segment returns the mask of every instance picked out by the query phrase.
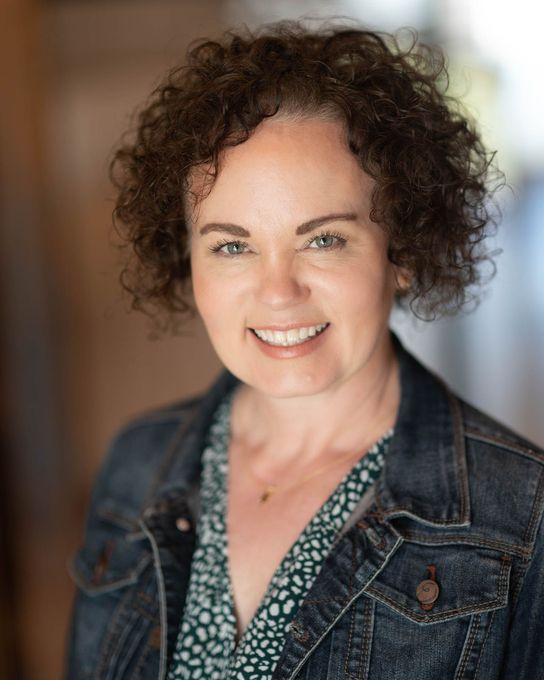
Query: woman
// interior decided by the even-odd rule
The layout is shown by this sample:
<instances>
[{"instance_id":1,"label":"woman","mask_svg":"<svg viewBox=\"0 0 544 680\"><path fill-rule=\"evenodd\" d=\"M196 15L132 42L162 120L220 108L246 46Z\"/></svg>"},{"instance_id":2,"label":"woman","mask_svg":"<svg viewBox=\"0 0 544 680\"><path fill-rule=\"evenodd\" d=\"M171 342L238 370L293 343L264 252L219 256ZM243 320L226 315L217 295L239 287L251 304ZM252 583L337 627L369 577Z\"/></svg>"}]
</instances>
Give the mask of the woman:
<instances>
[{"instance_id":1,"label":"woman","mask_svg":"<svg viewBox=\"0 0 544 680\"><path fill-rule=\"evenodd\" d=\"M71 570L79 588L74 614L67 678L193 678L524 679L543 677L543 572L544 458L540 450L464 402L406 352L387 325L393 303L429 316L458 308L469 299L468 287L480 281L487 227L489 159L478 136L442 91L443 64L421 46L402 51L391 37L362 30L335 28L313 31L285 22L253 35L228 33L220 42L201 43L189 52L187 65L171 73L141 115L136 140L120 149L113 164L119 195L116 213L137 256L123 278L138 307L161 304L169 311L188 311L184 285L190 281L194 300L215 349L227 370L203 397L158 410L127 425L115 439L95 487L84 544Z\"/></svg>"}]
</instances>

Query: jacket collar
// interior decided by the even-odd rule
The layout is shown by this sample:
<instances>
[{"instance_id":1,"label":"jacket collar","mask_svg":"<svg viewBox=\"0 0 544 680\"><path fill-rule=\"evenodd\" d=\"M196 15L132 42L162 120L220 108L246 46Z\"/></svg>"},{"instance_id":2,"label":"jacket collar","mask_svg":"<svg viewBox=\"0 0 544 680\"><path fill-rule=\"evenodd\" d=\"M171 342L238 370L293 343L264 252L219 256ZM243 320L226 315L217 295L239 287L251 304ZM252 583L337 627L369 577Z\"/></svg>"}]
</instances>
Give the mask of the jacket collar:
<instances>
[{"instance_id":1,"label":"jacket collar","mask_svg":"<svg viewBox=\"0 0 544 680\"><path fill-rule=\"evenodd\" d=\"M381 477L376 483L375 498L376 506L385 519L400 516L408 516L431 526L468 526L470 522L470 503L462 419L458 401L441 380L422 365L406 350L395 334L390 332L399 363L401 392L401 399L393 436L386 455L386 461ZM225 395L240 383L229 371L224 371L202 400L194 407L193 412L180 428L149 497L149 502L163 504L183 493L194 519L198 519L200 511L200 460L207 431L215 410Z\"/></svg>"},{"instance_id":2,"label":"jacket collar","mask_svg":"<svg viewBox=\"0 0 544 680\"><path fill-rule=\"evenodd\" d=\"M200 515L200 493L201 459L208 432L216 410L225 396L241 382L229 372L225 370L201 399L197 400L188 413L184 415L182 422L174 437L156 478L151 486L144 507L144 514L153 513L158 509L168 508L172 502L176 505L180 495L184 496L193 519L197 522Z\"/></svg>"},{"instance_id":3,"label":"jacket collar","mask_svg":"<svg viewBox=\"0 0 544 680\"><path fill-rule=\"evenodd\" d=\"M401 399L395 427L395 432L388 449L383 473L376 485L376 504L385 517L409 516L427 524L439 526L468 526L470 522L470 501L464 440L463 421L458 400L440 379L416 360L403 346L395 334L391 333L400 368Z\"/></svg>"}]
</instances>

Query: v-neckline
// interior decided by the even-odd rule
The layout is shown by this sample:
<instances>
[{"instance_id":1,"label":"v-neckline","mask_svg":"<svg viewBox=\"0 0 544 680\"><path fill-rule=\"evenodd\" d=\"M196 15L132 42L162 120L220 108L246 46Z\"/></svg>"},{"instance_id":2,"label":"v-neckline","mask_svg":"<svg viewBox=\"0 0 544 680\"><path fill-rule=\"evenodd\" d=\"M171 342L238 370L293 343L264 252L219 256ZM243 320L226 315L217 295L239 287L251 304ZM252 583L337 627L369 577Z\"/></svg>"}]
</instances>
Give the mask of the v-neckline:
<instances>
[{"instance_id":1,"label":"v-neckline","mask_svg":"<svg viewBox=\"0 0 544 680\"><path fill-rule=\"evenodd\" d=\"M367 489L377 478L383 467L387 433L354 463L305 525L277 566L255 611L242 632L238 630L229 562L227 527L228 447L230 440L230 393L225 396L215 413L209 428L202 457L201 516L197 531L197 543L192 566L185 608L174 655L173 678L176 669L197 666L204 668L206 677L227 671L234 676L248 678L257 671L264 673L273 668L282 650L291 625L300 607L306 602L313 588L318 587L320 576L327 577L327 559L340 539L343 530Z\"/></svg>"},{"instance_id":2,"label":"v-neckline","mask_svg":"<svg viewBox=\"0 0 544 680\"><path fill-rule=\"evenodd\" d=\"M240 633L238 629L238 619L235 606L234 588L230 563L230 555L228 529L229 482L230 468L229 454L230 434L230 420L232 401L235 390L226 397L222 405L225 409L219 462L225 471L220 480L220 505L218 509L218 514L221 520L220 532L223 538L222 554L224 559L224 571L227 584L229 609L234 622L234 633L235 649L237 649L253 628L263 609L267 605L272 589L282 584L281 580L288 571L296 557L293 553L298 544L302 543L315 528L324 509L342 489L358 466L363 467L366 463L362 462L374 447L391 436L391 431L385 433L379 441L361 454L313 514L297 537L293 541L274 571L256 608L253 615L244 630ZM332 548L340 530L335 529L335 538L329 549Z\"/></svg>"}]
</instances>

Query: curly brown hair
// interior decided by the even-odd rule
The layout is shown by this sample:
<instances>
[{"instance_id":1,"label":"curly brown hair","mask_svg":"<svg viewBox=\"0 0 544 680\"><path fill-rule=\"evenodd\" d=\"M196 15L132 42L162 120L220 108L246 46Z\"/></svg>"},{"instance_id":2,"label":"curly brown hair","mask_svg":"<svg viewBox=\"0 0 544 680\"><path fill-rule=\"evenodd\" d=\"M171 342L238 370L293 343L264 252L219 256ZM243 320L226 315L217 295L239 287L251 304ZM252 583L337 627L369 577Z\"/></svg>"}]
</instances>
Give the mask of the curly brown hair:
<instances>
[{"instance_id":1,"label":"curly brown hair","mask_svg":"<svg viewBox=\"0 0 544 680\"><path fill-rule=\"evenodd\" d=\"M387 231L389 261L410 272L411 284L406 294L398 295L396 303L410 307L419 318L434 318L439 314L452 314L470 301L478 301L473 285L484 282L480 265L485 261L496 267L482 242L496 222L490 207L491 183L493 154L487 152L476 129L453 98L447 95L448 78L442 51L420 44L414 31L408 47L401 47L400 36L343 26L323 26L313 31L296 22L279 22L256 31L227 32L219 41L199 41L188 50L186 63L170 72L139 115L135 135L118 149L111 164L111 178L119 191L113 219L131 254L120 277L122 285L132 296L132 307L147 311L158 322L158 311L168 311L167 327L179 313L191 311L188 212L191 202L189 178L195 166L210 167L210 186L220 170L221 151L245 141L263 120L274 115L335 116L345 127L347 143L365 171L375 180L370 217Z\"/></svg>"}]
</instances>

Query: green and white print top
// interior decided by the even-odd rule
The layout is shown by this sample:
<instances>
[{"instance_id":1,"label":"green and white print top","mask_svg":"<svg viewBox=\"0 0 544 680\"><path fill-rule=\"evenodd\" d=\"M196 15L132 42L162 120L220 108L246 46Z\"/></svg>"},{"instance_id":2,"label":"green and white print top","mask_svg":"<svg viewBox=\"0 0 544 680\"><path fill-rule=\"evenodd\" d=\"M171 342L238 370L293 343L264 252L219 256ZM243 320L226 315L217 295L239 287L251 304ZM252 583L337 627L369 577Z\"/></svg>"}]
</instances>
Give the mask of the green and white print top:
<instances>
[{"instance_id":1,"label":"green and white print top","mask_svg":"<svg viewBox=\"0 0 544 680\"><path fill-rule=\"evenodd\" d=\"M194 553L186 602L168 679L243 680L270 680L282 649L290 624L317 575L338 534L367 488L377 479L383 465L385 451L393 433L392 428L355 464L310 521L285 556L273 576L261 603L238 643L236 641L237 629L227 557L228 553L226 527L228 459L231 393L222 402L216 412L202 456L201 517L197 533L197 545Z\"/></svg>"}]
</instances>

